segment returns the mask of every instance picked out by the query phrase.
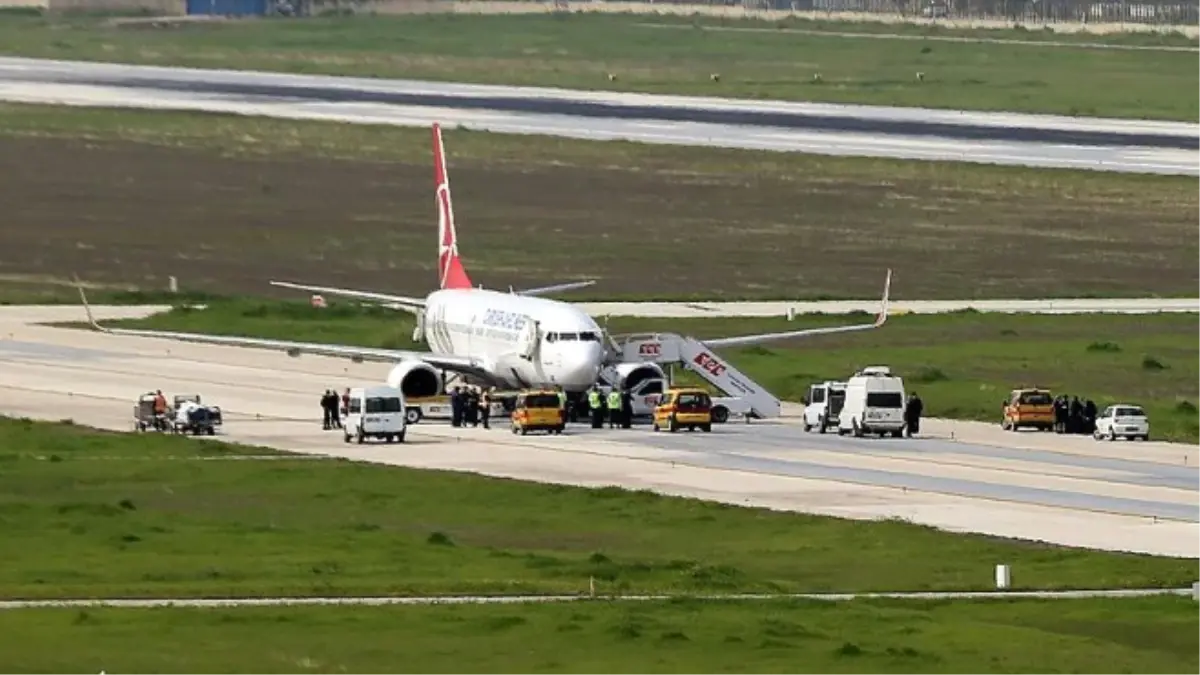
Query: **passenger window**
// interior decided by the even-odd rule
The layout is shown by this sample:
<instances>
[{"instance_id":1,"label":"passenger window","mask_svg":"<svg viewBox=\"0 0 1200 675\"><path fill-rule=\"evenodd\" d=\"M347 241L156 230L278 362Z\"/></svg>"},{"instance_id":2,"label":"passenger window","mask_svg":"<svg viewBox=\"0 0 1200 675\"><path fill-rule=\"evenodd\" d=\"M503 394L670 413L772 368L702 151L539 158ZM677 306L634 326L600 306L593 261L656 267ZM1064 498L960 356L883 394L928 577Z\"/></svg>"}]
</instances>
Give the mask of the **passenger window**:
<instances>
[{"instance_id":1,"label":"passenger window","mask_svg":"<svg viewBox=\"0 0 1200 675\"><path fill-rule=\"evenodd\" d=\"M556 342L558 334L553 332L547 334L546 338L546 342L551 343Z\"/></svg>"},{"instance_id":2,"label":"passenger window","mask_svg":"<svg viewBox=\"0 0 1200 675\"><path fill-rule=\"evenodd\" d=\"M822 389L813 389L811 397L812 403L821 403L825 401L825 391Z\"/></svg>"},{"instance_id":3,"label":"passenger window","mask_svg":"<svg viewBox=\"0 0 1200 675\"><path fill-rule=\"evenodd\" d=\"M348 406L348 412L356 414L361 412L361 404L359 399L351 399Z\"/></svg>"}]
</instances>

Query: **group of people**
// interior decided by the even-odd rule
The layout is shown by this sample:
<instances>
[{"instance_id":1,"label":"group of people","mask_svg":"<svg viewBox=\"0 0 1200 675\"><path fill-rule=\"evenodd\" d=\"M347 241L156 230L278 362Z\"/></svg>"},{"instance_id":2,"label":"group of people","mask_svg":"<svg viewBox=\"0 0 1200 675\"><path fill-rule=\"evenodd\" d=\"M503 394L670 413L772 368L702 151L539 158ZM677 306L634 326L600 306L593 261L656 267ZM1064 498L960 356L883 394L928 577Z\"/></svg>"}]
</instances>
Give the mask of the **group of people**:
<instances>
[{"instance_id":1,"label":"group of people","mask_svg":"<svg viewBox=\"0 0 1200 675\"><path fill-rule=\"evenodd\" d=\"M346 415L349 402L349 388L340 396L332 389L326 389L321 398L321 405L323 412L323 430L343 429L341 418Z\"/></svg>"},{"instance_id":2,"label":"group of people","mask_svg":"<svg viewBox=\"0 0 1200 675\"><path fill-rule=\"evenodd\" d=\"M450 393L451 417L452 426L457 427L469 426L474 427L481 425L486 429L490 428L490 422L493 388L484 389L470 386L456 386Z\"/></svg>"},{"instance_id":3,"label":"group of people","mask_svg":"<svg viewBox=\"0 0 1200 675\"><path fill-rule=\"evenodd\" d=\"M1095 403L1090 399L1080 400L1078 396L1070 396L1063 394L1056 397L1053 402L1054 418L1054 432L1062 434L1091 434L1095 431L1098 409Z\"/></svg>"},{"instance_id":4,"label":"group of people","mask_svg":"<svg viewBox=\"0 0 1200 675\"><path fill-rule=\"evenodd\" d=\"M592 389L588 391L587 401L591 419L591 425L593 429L600 429L607 418L609 429L616 428L628 429L632 427L633 410L633 401L631 393L627 390L612 389L605 395L597 386L593 385Z\"/></svg>"}]
</instances>

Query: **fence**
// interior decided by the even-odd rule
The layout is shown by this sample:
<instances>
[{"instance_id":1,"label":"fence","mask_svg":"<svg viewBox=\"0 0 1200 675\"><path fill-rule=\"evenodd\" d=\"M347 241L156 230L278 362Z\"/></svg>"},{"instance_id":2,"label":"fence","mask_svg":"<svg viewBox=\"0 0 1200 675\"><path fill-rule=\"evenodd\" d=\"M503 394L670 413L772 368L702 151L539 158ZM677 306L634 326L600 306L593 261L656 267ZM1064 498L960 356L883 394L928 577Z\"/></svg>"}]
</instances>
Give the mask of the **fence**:
<instances>
[{"instance_id":1,"label":"fence","mask_svg":"<svg viewBox=\"0 0 1200 675\"><path fill-rule=\"evenodd\" d=\"M652 12L774 18L797 16L816 19L933 22L949 25L985 26L1009 25L1097 30L1175 29L1194 35L1200 22L1200 0L1167 2L1148 0L807 0L326 0L222 0L218 5L262 5L260 12L310 15L333 13L534 13L562 10L593 12ZM38 5L55 10L115 10L136 8L163 14L198 13L194 8L204 3L182 0L0 0L0 6ZM259 12L220 12L236 14Z\"/></svg>"},{"instance_id":2,"label":"fence","mask_svg":"<svg viewBox=\"0 0 1200 675\"><path fill-rule=\"evenodd\" d=\"M793 15L815 18L908 21L938 21L946 23L999 23L1031 27L1076 24L1081 28L1098 24L1128 24L1132 27L1189 28L1194 31L1200 19L1200 2L1193 0L1170 2L1146 0L762 0L476 0L454 3L458 12L486 12L492 7L502 7L514 13L522 11L547 11L551 8L603 12L639 11L646 12L715 14L728 16L766 14L772 18Z\"/></svg>"}]
</instances>

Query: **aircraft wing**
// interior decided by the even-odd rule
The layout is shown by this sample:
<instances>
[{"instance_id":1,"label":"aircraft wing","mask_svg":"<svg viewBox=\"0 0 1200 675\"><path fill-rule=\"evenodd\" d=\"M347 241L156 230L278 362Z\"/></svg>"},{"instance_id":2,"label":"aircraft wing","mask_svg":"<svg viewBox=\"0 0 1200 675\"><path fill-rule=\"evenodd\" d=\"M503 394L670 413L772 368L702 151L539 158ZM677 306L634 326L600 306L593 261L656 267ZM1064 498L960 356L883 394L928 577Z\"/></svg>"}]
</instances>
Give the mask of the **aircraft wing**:
<instances>
[{"instance_id":1,"label":"aircraft wing","mask_svg":"<svg viewBox=\"0 0 1200 675\"><path fill-rule=\"evenodd\" d=\"M387 303L405 311L420 312L425 306L425 301L419 298L348 289L300 284L282 281L269 281L273 286L357 299L381 303Z\"/></svg>"},{"instance_id":2,"label":"aircraft wing","mask_svg":"<svg viewBox=\"0 0 1200 675\"><path fill-rule=\"evenodd\" d=\"M510 286L510 293L525 296L537 296L589 287L595 284L596 280L584 280L586 281L571 282L520 290L515 290Z\"/></svg>"},{"instance_id":3,"label":"aircraft wing","mask_svg":"<svg viewBox=\"0 0 1200 675\"><path fill-rule=\"evenodd\" d=\"M84 291L80 286L80 293L90 325L98 331L114 335L155 338L214 345L270 349L287 352L291 357L306 354L347 358L359 362L364 361L390 363L413 360L423 361L436 368L458 373L472 374L481 377L490 377L490 372L482 361L473 358L404 350L395 350L346 345L301 342L270 339L154 330L109 328L100 325L94 317Z\"/></svg>"},{"instance_id":4,"label":"aircraft wing","mask_svg":"<svg viewBox=\"0 0 1200 675\"><path fill-rule=\"evenodd\" d=\"M822 327L783 332L710 339L701 340L704 344L712 348L744 346L773 341L875 329L881 327L887 321L890 290L891 270L889 269L886 276L880 311L876 318L873 322L847 325Z\"/></svg>"}]
</instances>

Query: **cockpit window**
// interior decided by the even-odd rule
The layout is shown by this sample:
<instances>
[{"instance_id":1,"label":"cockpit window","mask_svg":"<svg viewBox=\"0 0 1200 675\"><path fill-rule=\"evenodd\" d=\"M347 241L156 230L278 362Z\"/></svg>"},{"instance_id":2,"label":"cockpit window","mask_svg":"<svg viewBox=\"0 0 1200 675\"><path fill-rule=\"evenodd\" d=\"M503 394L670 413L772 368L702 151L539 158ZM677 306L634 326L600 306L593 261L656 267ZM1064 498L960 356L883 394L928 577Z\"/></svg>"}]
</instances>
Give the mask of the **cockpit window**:
<instances>
[{"instance_id":1,"label":"cockpit window","mask_svg":"<svg viewBox=\"0 0 1200 675\"><path fill-rule=\"evenodd\" d=\"M580 333L570 332L551 332L546 335L546 342L568 341L601 342L600 335L594 332L584 332Z\"/></svg>"}]
</instances>

